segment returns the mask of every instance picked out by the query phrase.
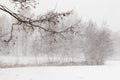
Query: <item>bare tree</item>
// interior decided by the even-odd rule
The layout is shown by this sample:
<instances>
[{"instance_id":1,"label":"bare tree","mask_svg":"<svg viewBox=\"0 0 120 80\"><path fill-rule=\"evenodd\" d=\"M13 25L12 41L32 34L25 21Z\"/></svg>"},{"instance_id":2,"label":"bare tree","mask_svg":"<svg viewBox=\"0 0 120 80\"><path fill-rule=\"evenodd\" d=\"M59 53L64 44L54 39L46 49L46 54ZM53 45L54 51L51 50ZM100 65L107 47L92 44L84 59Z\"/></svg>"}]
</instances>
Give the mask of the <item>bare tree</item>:
<instances>
[{"instance_id":1,"label":"bare tree","mask_svg":"<svg viewBox=\"0 0 120 80\"><path fill-rule=\"evenodd\" d=\"M25 10L26 11L31 10L31 8L35 8L38 3L36 0L10 0L15 4L15 8L17 8L18 12L11 11L9 8L3 5L0 5L0 10L4 11L15 19L10 27L10 30L4 34L0 33L0 40L3 44L3 42L7 44L7 46L12 46L12 48L16 49L23 54L28 54L28 53L35 56L36 57L40 55L47 55L48 57L48 61L49 63L53 62L54 57L61 56L62 58L60 59L67 58L67 60L71 59L72 64L74 61L74 57L79 56L79 54L84 53L86 61L86 64L103 64L106 59L112 52L112 42L110 38L110 34L109 30L105 28L99 29L95 26L98 26L96 25L91 22L90 22L85 25L78 19L72 19L76 17L74 16L71 17L72 14L73 16L73 11L69 11L61 13L57 12L51 11L43 15L35 16L36 17L26 16ZM2 37L6 37L7 35L7 38L3 38L2 40ZM81 28L85 27L84 28L84 29ZM76 50L79 49L79 51ZM22 49L23 51L20 50ZM82 53L81 50L82 49Z\"/></svg>"},{"instance_id":2,"label":"bare tree","mask_svg":"<svg viewBox=\"0 0 120 80\"><path fill-rule=\"evenodd\" d=\"M4 41L9 42L10 42L13 36L12 37L13 33L15 24L16 25L22 25L21 28L22 26L24 31L25 30L29 28L33 30L36 28L39 28L41 30L52 33L56 34L60 34L65 32L71 28L71 26L66 28L66 29L60 31L56 31L49 29L44 28L46 27L42 27L42 24L44 24L48 22L54 23L55 24L59 22L58 18L59 20L59 17L66 17L70 15L71 14L71 10L70 12L62 13L54 13L47 15L49 14L44 15L39 17L39 19L34 19L26 17L23 15L15 13L6 7L7 6L0 5L0 10L1 10L9 14L17 20L17 22L13 23L11 27L11 32L10 30L11 34L10 32L10 38L7 40ZM26 3L25 1L24 3Z\"/></svg>"},{"instance_id":3,"label":"bare tree","mask_svg":"<svg viewBox=\"0 0 120 80\"><path fill-rule=\"evenodd\" d=\"M67 33L71 31L71 29L74 33L74 27L80 22L77 22L73 24L67 25L68 26L64 25L58 27L57 24L61 23L59 22L65 19L71 15L72 13L72 11L71 11L60 13L52 11L48 13L43 15L37 16L34 18L28 16L24 16L26 15L22 13L23 11L24 10L29 8L30 7L35 7L35 3L38 3L34 0L12 0L12 1L15 5L16 3L15 8L18 8L18 12L10 11L12 10L8 9L9 8L3 5L0 5L0 10L1 10L7 13L15 19L12 24L11 28L8 34L7 35L8 38L6 38L2 41L5 43L10 46L13 46L10 44L14 44L13 48L19 51L13 51L16 52L20 52L20 53L16 53L16 55L20 54L21 53L23 54L27 53L21 50L23 48L27 51L27 46L32 47L34 47L33 49L38 48L37 50L41 50L41 46L40 46L41 44L37 46L39 46L39 47L35 47L36 45L32 46L34 45L27 45L29 41L29 40L25 38L28 38L29 34L31 35L32 32L32 34L36 31L38 31L40 36L37 36L43 38L41 39L39 39L39 41L38 40L38 38L36 38L38 43L39 42L43 43L41 41L43 41L48 40L49 44L46 44L50 46L47 47L50 47L50 52L49 50L50 54L53 46L53 48L54 50L53 43L55 44L55 42L59 42L61 40L66 38L65 35ZM40 53L41 52L36 52L35 55L39 55ZM20 42L21 40L26 42L22 43ZM1 35L0 36L7 36L3 34ZM19 44L23 45L20 48ZM34 38L33 37L33 41L36 41ZM49 45L52 43L52 47ZM26 52L28 53L32 52L31 51ZM34 5L30 5L32 4L34 3ZM25 31L26 33L26 34L24 33ZM46 36L47 36L49 37L47 38ZM47 39L44 39L46 37ZM35 50L32 50L34 52ZM30 50L32 49L28 49Z\"/></svg>"},{"instance_id":4,"label":"bare tree","mask_svg":"<svg viewBox=\"0 0 120 80\"><path fill-rule=\"evenodd\" d=\"M110 37L110 33L108 29L106 28L98 29L97 26L98 25L96 25L91 22L89 22L88 28L87 26L84 36L85 36L85 37L83 41L83 46L84 44L83 50L86 60L86 64L95 65L104 64L105 60L111 55L113 49L112 48L112 41Z\"/></svg>"}]
</instances>

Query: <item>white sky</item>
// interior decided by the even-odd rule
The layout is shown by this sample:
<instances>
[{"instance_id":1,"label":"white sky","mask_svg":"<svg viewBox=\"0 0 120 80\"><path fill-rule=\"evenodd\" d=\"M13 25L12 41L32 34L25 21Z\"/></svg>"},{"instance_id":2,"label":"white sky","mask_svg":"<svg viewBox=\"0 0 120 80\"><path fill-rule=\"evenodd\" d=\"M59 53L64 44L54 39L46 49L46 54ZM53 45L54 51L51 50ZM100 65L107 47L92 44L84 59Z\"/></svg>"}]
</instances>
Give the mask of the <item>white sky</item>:
<instances>
[{"instance_id":1,"label":"white sky","mask_svg":"<svg viewBox=\"0 0 120 80\"><path fill-rule=\"evenodd\" d=\"M98 23L99 24L100 24L105 21L106 21L109 26L109 28L113 30L114 31L120 31L120 0L40 0L40 4L37 10L33 12L37 14L40 13L50 11L50 10L55 8L56 5L56 11L68 11L72 9L74 9L75 13L76 11L77 13L81 18L82 16L82 19L87 21L88 20L90 19ZM0 0L0 4L9 5L11 8L11 3L10 5L9 0Z\"/></svg>"}]
</instances>

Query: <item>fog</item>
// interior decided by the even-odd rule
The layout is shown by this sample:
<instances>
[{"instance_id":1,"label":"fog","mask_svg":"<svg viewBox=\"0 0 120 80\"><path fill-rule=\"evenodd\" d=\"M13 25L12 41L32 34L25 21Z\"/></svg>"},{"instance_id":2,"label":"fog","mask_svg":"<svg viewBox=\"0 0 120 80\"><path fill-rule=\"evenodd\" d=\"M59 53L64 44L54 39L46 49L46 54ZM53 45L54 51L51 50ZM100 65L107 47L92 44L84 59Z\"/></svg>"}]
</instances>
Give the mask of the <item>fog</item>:
<instances>
[{"instance_id":1,"label":"fog","mask_svg":"<svg viewBox=\"0 0 120 80\"><path fill-rule=\"evenodd\" d=\"M97 23L99 24L106 23L108 24L110 29L114 31L119 31L120 29L119 24L120 26L120 14L119 16L120 12L120 8L119 10L120 6L120 1L118 0L39 0L39 4L40 3L36 10L33 10L33 13L38 14L39 14L50 11L50 10L61 11L66 11L73 10L85 21L92 20ZM11 8L13 7L11 6L9 1L11 0L0 0L0 3L10 7Z\"/></svg>"}]
</instances>

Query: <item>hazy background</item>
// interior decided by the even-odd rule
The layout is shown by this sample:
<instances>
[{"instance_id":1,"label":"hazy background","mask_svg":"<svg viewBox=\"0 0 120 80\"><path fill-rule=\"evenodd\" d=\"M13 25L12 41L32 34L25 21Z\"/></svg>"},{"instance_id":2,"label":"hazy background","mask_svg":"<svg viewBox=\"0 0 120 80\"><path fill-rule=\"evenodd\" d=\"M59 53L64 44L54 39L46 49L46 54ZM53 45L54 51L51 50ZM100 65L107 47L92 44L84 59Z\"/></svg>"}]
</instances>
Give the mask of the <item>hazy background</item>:
<instances>
[{"instance_id":1,"label":"hazy background","mask_svg":"<svg viewBox=\"0 0 120 80\"><path fill-rule=\"evenodd\" d=\"M88 21L90 19L94 21L99 24L106 23L110 26L108 27L114 31L119 31L120 29L120 14L119 16L120 12L120 0L39 0L40 2L39 7L37 7L36 11L35 9L33 13L38 14L46 12L52 10L50 9L54 10L55 8L55 11L64 11L73 10L81 17L82 17L83 20ZM12 7L10 3L9 5L9 1L11 0L0 0L0 4L3 4L10 7L11 9Z\"/></svg>"},{"instance_id":2,"label":"hazy background","mask_svg":"<svg viewBox=\"0 0 120 80\"><path fill-rule=\"evenodd\" d=\"M120 1L118 0L39 0L39 5L34 9L36 10L32 10L31 13L37 14L36 15L45 13L52 10L62 12L71 11L69 10L74 10L78 16L82 18L82 21L87 21L91 20L97 23L97 25L101 25L100 26L102 25L100 24L107 23L109 29L110 29L114 32L110 35L113 37L113 41L115 50L114 53L118 55L115 55L115 59L120 59L120 29ZM13 10L14 5L10 3L10 0L0 0L0 4L7 6L8 8L14 11L14 8ZM19 53L21 50L19 49L23 47L17 47L17 49L16 49ZM5 22L4 23L7 27L9 24L6 25L6 20L8 19L4 20L3 21L3 22L0 23L2 23ZM4 12L2 11L0 11L0 15L3 15ZM1 16L1 18L5 19L5 17L5 16ZM11 19L9 17L11 16L6 16L6 18L7 18ZM5 31L6 30L10 30L6 27ZM29 13L29 11L27 11L25 12ZM9 23L10 21L7 22ZM0 24L2 25L4 24Z\"/></svg>"}]
</instances>

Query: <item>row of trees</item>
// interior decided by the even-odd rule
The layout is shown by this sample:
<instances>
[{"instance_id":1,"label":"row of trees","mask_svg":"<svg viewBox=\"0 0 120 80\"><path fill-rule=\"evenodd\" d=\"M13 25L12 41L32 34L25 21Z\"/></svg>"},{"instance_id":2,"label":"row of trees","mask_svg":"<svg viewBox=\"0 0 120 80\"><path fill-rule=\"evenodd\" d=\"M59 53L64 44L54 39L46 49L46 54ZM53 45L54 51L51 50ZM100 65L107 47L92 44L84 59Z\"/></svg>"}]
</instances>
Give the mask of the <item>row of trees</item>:
<instances>
[{"instance_id":1,"label":"row of trees","mask_svg":"<svg viewBox=\"0 0 120 80\"><path fill-rule=\"evenodd\" d=\"M21 6L16 6L19 12L15 13L10 10L6 7L2 5L0 5L0 10L1 10L7 13L11 16L17 20L15 20L11 21L13 22L10 31L6 32L2 25L0 26L1 30L5 33L0 33L0 42L2 43L0 51L3 56L5 54L3 53L4 49L8 49L8 54L17 55L26 55L43 56L47 56L49 63L56 61L62 62L64 59L68 62L69 61L73 63L77 62L76 58L77 59L79 60L82 58L85 62L85 64L104 64L104 62L108 57L108 56L112 55L113 48L112 47L112 42L110 33L109 29L102 27L104 28L98 28L97 25L92 22L92 21L85 23L75 15L73 11L71 11L63 13L58 13L53 11L49 12L46 14L38 16L34 16L34 18L29 16L26 17L24 12L25 11L32 6L28 5L31 4L31 0L13 0L13 2L18 4ZM34 1L35 5L37 2ZM26 13L29 15L31 14Z\"/></svg>"}]
</instances>

